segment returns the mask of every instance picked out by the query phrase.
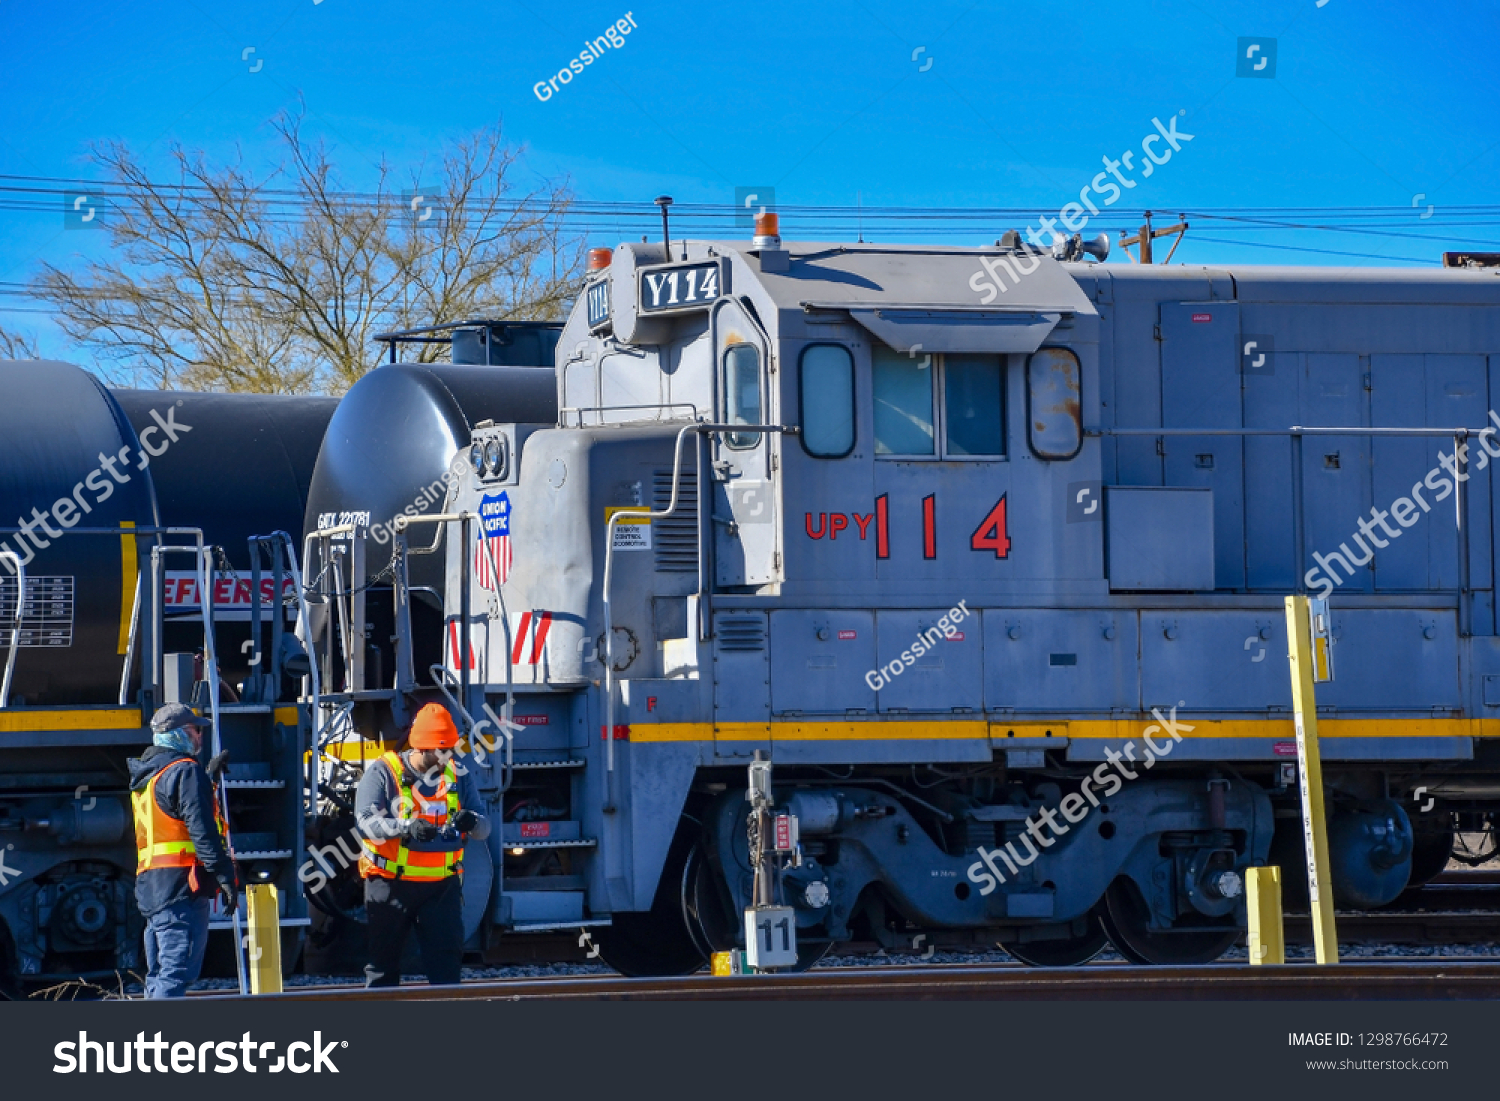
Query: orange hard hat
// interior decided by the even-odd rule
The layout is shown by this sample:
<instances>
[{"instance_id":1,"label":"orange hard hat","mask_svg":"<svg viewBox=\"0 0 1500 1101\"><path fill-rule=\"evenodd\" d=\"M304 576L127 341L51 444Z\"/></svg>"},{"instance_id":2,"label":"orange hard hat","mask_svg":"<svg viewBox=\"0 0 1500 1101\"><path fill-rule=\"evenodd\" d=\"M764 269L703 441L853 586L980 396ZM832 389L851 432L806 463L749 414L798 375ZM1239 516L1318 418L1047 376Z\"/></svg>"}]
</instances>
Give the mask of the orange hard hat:
<instances>
[{"instance_id":1,"label":"orange hard hat","mask_svg":"<svg viewBox=\"0 0 1500 1101\"><path fill-rule=\"evenodd\" d=\"M418 749L446 749L455 747L459 740L459 733L453 720L446 708L436 703L428 703L418 711L413 721L408 740L411 747Z\"/></svg>"}]
</instances>

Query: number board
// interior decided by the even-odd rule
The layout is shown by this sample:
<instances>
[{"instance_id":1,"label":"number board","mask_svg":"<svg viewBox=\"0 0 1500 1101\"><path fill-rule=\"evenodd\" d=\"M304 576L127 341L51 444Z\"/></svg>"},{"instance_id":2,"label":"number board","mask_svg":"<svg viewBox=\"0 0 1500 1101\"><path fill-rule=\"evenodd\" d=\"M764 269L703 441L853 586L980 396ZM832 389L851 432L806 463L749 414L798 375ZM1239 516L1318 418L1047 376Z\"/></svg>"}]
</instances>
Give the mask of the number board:
<instances>
[{"instance_id":1,"label":"number board","mask_svg":"<svg viewBox=\"0 0 1500 1101\"><path fill-rule=\"evenodd\" d=\"M587 307L587 322L590 330L599 328L610 320L610 302L609 281L606 277L588 286L586 291Z\"/></svg>"},{"instance_id":2,"label":"number board","mask_svg":"<svg viewBox=\"0 0 1500 1101\"><path fill-rule=\"evenodd\" d=\"M790 907L760 907L745 910L746 963L754 969L764 969L795 966L798 960L796 933L796 912Z\"/></svg>"},{"instance_id":3,"label":"number board","mask_svg":"<svg viewBox=\"0 0 1500 1101\"><path fill-rule=\"evenodd\" d=\"M641 314L706 309L720 294L720 266L718 260L681 266L646 269L641 271L638 300Z\"/></svg>"}]
</instances>

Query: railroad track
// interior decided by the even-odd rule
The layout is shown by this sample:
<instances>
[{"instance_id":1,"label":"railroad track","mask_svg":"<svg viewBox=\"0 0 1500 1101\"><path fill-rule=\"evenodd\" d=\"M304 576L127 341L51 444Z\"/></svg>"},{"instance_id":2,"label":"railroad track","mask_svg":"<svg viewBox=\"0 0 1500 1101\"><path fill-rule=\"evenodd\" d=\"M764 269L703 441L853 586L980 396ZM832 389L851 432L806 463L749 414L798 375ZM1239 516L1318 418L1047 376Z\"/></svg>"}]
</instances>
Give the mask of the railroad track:
<instances>
[{"instance_id":1,"label":"railroad track","mask_svg":"<svg viewBox=\"0 0 1500 1101\"><path fill-rule=\"evenodd\" d=\"M1187 967L1140 967L1108 965L1069 969L1039 969L1002 965L950 965L823 969L797 974L726 977L702 975L668 979L629 979L616 976L535 978L480 981L449 987L414 985L378 990L344 987L310 987L257 1000L367 1001L492 1000L496 1001L867 1000L1028 1000L1087 999L1121 1001L1164 1000L1451 1000L1500 998L1500 962L1424 961L1358 962L1323 968L1307 964L1260 967L1227 964Z\"/></svg>"}]
</instances>

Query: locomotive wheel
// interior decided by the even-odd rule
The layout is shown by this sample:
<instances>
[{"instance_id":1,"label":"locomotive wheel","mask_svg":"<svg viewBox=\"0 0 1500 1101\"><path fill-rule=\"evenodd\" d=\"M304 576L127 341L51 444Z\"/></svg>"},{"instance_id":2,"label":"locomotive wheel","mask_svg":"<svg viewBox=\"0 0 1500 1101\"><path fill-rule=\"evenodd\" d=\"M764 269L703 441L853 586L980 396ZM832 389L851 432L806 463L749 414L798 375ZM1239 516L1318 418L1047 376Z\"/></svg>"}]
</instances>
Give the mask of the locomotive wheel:
<instances>
[{"instance_id":1,"label":"locomotive wheel","mask_svg":"<svg viewBox=\"0 0 1500 1101\"><path fill-rule=\"evenodd\" d=\"M1087 917L1087 931L1065 938L1041 940L1019 943L1003 943L1002 948L1015 959L1029 967L1070 967L1082 965L1095 958L1108 947L1110 942L1098 913L1092 910Z\"/></svg>"},{"instance_id":2,"label":"locomotive wheel","mask_svg":"<svg viewBox=\"0 0 1500 1101\"><path fill-rule=\"evenodd\" d=\"M731 950L736 944L736 927L719 886L719 882L701 844L695 844L685 861L681 889L683 919L698 950L707 958L715 952Z\"/></svg>"},{"instance_id":3,"label":"locomotive wheel","mask_svg":"<svg viewBox=\"0 0 1500 1101\"><path fill-rule=\"evenodd\" d=\"M708 962L708 956L695 940L685 913L682 887L690 855L696 847L696 824L685 819L670 848L651 911L616 913L610 926L600 928L594 936L600 958L608 965L627 977L661 977L693 974Z\"/></svg>"},{"instance_id":4,"label":"locomotive wheel","mask_svg":"<svg viewBox=\"0 0 1500 1101\"><path fill-rule=\"evenodd\" d=\"M808 971L825 957L831 950L834 942L828 941L810 941L798 940L798 958L796 964L783 970L788 973L800 973Z\"/></svg>"},{"instance_id":5,"label":"locomotive wheel","mask_svg":"<svg viewBox=\"0 0 1500 1101\"><path fill-rule=\"evenodd\" d=\"M684 921L695 944L706 960L716 952L729 951L737 946L739 931L731 914L718 877L707 859L702 844L696 844L684 864L681 895ZM833 945L832 941L799 940L797 963L783 971L794 973L807 971L828 954Z\"/></svg>"},{"instance_id":6,"label":"locomotive wheel","mask_svg":"<svg viewBox=\"0 0 1500 1101\"><path fill-rule=\"evenodd\" d=\"M1442 828L1436 829L1422 827L1414 831L1411 875L1409 886L1413 888L1424 885L1432 880L1444 870L1452 856L1454 837L1451 825L1446 825Z\"/></svg>"},{"instance_id":7,"label":"locomotive wheel","mask_svg":"<svg viewBox=\"0 0 1500 1101\"><path fill-rule=\"evenodd\" d=\"M626 977L659 977L689 975L699 970L707 960L674 914L662 915L654 909L646 913L616 913L610 926L601 928L594 936L600 959Z\"/></svg>"},{"instance_id":8,"label":"locomotive wheel","mask_svg":"<svg viewBox=\"0 0 1500 1101\"><path fill-rule=\"evenodd\" d=\"M1100 912L1101 923L1112 945L1130 962L1143 965L1179 965L1202 964L1215 961L1239 940L1240 932L1236 926L1221 932L1165 933L1149 929L1150 910L1134 881L1122 876L1116 879L1107 890Z\"/></svg>"}]
</instances>

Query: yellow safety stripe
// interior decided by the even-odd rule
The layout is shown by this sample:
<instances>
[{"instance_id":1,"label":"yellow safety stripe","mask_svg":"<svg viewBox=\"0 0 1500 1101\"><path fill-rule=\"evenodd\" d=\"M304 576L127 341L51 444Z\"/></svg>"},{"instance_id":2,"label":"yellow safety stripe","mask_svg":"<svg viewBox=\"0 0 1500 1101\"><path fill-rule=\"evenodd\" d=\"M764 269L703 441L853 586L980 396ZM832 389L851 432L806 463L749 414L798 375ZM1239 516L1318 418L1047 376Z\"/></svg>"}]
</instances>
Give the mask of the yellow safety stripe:
<instances>
[{"instance_id":1,"label":"yellow safety stripe","mask_svg":"<svg viewBox=\"0 0 1500 1101\"><path fill-rule=\"evenodd\" d=\"M139 578L136 536L129 534L121 534L121 563L122 583L117 654L122 656L127 653L134 606L135 594ZM136 524L132 521L122 521L120 527L133 529Z\"/></svg>"},{"instance_id":2,"label":"yellow safety stripe","mask_svg":"<svg viewBox=\"0 0 1500 1101\"><path fill-rule=\"evenodd\" d=\"M148 851L152 857L159 856L173 855L183 853L196 853L195 844L189 839L188 841L160 843L148 845ZM148 826L148 836L151 831Z\"/></svg>"},{"instance_id":3,"label":"yellow safety stripe","mask_svg":"<svg viewBox=\"0 0 1500 1101\"><path fill-rule=\"evenodd\" d=\"M145 726L139 709L110 708L93 710L32 710L8 711L0 713L0 733L75 730L137 729Z\"/></svg>"},{"instance_id":4,"label":"yellow safety stripe","mask_svg":"<svg viewBox=\"0 0 1500 1101\"><path fill-rule=\"evenodd\" d=\"M794 721L765 723L693 723L631 724L629 739L639 743L737 741L879 741L951 739L956 740L1030 738L1119 739L1138 737L1155 719L1136 716L1128 719L1035 721L1005 723L974 720L827 721ZM1415 718L1319 719L1320 736L1327 738L1381 737L1500 737L1500 718ZM1180 729L1181 737L1203 739L1249 738L1295 740L1293 719L1210 720L1179 713L1179 722L1193 727L1192 731Z\"/></svg>"},{"instance_id":5,"label":"yellow safety stripe","mask_svg":"<svg viewBox=\"0 0 1500 1101\"><path fill-rule=\"evenodd\" d=\"M737 741L836 741L961 740L1027 738L1122 739L1136 737L1155 720L1138 716L1127 719L991 722L983 720L815 721L789 721L769 723L639 723L631 725L629 740L641 743ZM1500 718L1417 718L1319 719L1320 736L1327 738L1378 737L1500 737ZM1292 719L1210 720L1181 713L1179 721L1195 729L1179 731L1184 738L1215 739L1235 738L1296 739ZM379 758L392 743L353 740L327 748L325 755L354 760Z\"/></svg>"},{"instance_id":6,"label":"yellow safety stripe","mask_svg":"<svg viewBox=\"0 0 1500 1101\"><path fill-rule=\"evenodd\" d=\"M146 789L138 792L132 792L132 809L136 823L144 820L146 835L146 851L150 852L155 848L154 834L155 816L150 813L145 801L149 798L154 798L154 777L153 782L148 784ZM138 852L138 864L149 863L149 859L141 860Z\"/></svg>"}]
</instances>

